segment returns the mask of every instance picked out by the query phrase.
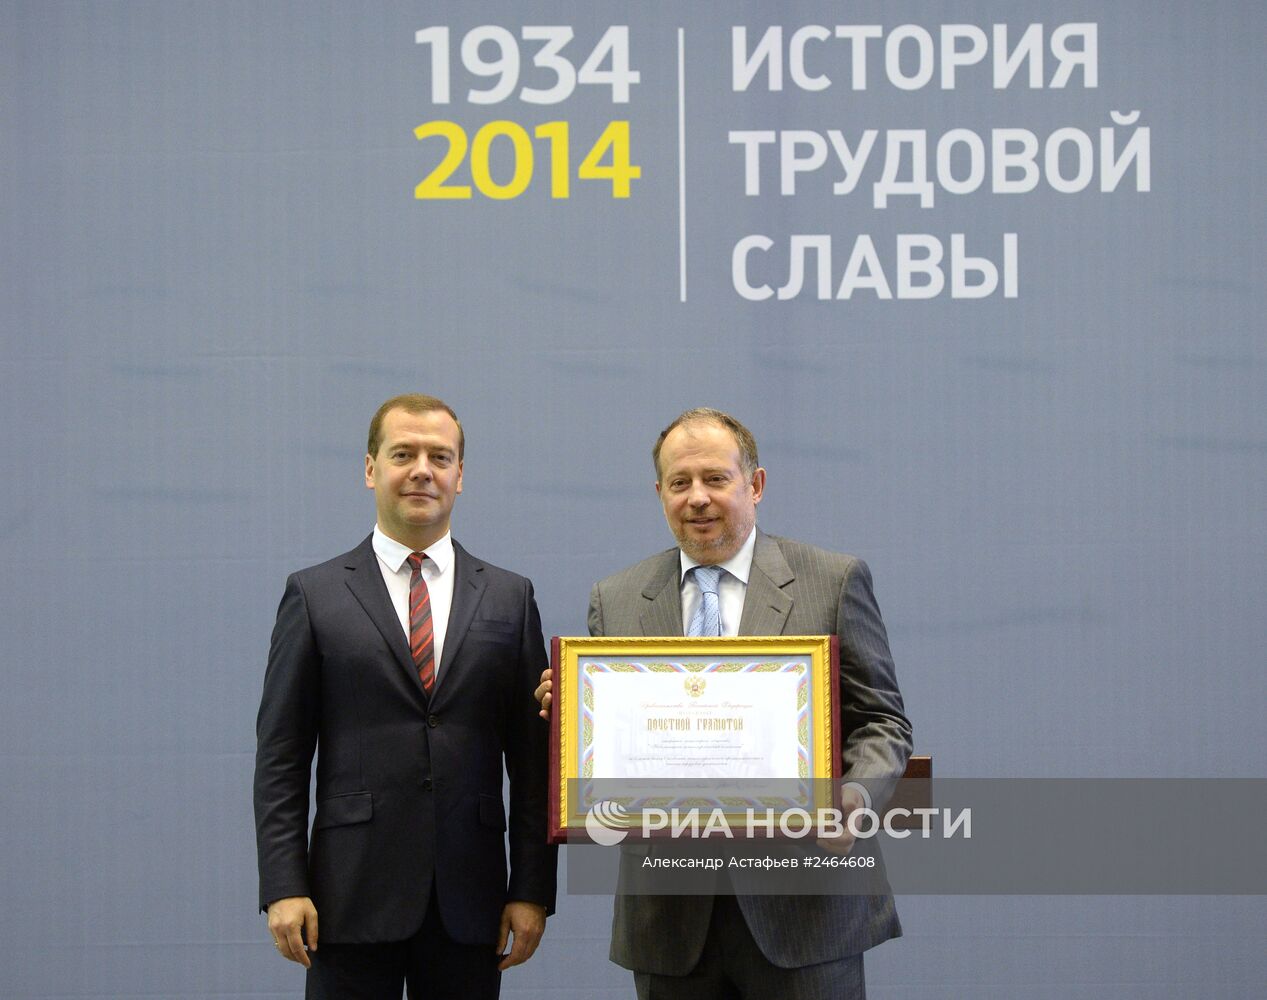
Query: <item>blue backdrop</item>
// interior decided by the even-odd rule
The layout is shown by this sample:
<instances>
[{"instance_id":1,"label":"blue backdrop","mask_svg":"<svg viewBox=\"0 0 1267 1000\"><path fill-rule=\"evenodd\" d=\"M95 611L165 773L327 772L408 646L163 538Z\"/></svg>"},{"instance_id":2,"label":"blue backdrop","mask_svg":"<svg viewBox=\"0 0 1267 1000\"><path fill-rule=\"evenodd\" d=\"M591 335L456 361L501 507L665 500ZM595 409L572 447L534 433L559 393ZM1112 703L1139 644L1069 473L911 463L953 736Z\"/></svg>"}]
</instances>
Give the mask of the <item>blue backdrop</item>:
<instances>
[{"instance_id":1,"label":"blue backdrop","mask_svg":"<svg viewBox=\"0 0 1267 1000\"><path fill-rule=\"evenodd\" d=\"M591 582L671 542L652 490L651 441L682 408L709 404L737 413L755 432L770 479L759 520L765 529L863 556L871 563L920 752L952 776L1263 776L1266 751L1267 365L1262 326L1264 15L1261 4L817 3L694 5L659 3L428 4L7 2L0 7L0 233L3 237L0 543L6 568L0 689L0 994L11 998L297 996L299 970L276 959L257 911L250 793L255 715L271 621L286 573L351 548L374 521L362 474L365 425L382 398L415 389L444 396L464 420L469 448L453 532L472 551L533 578L548 634L581 634ZM907 935L867 956L875 998L1247 997L1267 981L1262 897L917 897L898 900ZM1079 128L1097 139L1112 110L1135 110L1152 132L1149 191L1132 171L1116 190L944 193L930 209L908 196L874 208L884 134L857 192L832 195L833 162L781 197L776 160L763 159L760 196L745 196L742 153L730 130L926 129L931 143L947 131ZM839 48L806 48L811 70L833 76L826 91L731 89L731 27L847 23L1012 25L1097 24L1098 86L993 88L987 58L950 89L892 87L874 47L868 90L852 92ZM998 260L1003 232L1019 234L1019 290L1016 298L880 300L873 294L748 302L732 286L732 248L742 236L764 232L778 249L750 256L752 276L783 284L790 234L831 234L835 285L857 233L870 233L889 269L896 233L963 234L970 251ZM574 175L569 199L551 198L540 139L533 183L515 199L419 200L412 195L444 148L412 129L442 118L474 133L488 121L570 122L577 160L610 120L628 120L638 177L627 200ZM631 64L642 75L627 105L588 85L559 105L472 104L458 42L475 25L571 24L577 65L610 24L629 24ZM632 998L630 976L606 962L609 900L564 897L537 958L505 978L507 997ZM431 59L414 32L436 24L452 29L453 102L433 104ZM685 172L679 175L679 28L683 29ZM496 180L508 178L506 138L493 147Z\"/></svg>"}]
</instances>

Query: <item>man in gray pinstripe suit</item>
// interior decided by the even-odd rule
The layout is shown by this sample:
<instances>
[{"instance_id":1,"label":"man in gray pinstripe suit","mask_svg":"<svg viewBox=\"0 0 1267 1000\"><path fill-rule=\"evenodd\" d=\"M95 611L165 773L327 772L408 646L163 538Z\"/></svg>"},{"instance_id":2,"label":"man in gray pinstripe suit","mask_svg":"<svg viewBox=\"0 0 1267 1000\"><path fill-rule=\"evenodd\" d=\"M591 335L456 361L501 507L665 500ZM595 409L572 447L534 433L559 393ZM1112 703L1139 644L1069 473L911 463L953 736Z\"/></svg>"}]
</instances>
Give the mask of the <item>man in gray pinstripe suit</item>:
<instances>
[{"instance_id":1,"label":"man in gray pinstripe suit","mask_svg":"<svg viewBox=\"0 0 1267 1000\"><path fill-rule=\"evenodd\" d=\"M653 449L659 498L678 545L597 583L591 594L588 623L593 636L681 635L703 617L721 635L836 634L839 638L841 727L845 807L883 807L879 801L903 771L911 749L911 726L906 718L885 631L866 566L861 560L759 532L755 518L766 480L751 433L735 418L714 409L687 410L662 432ZM902 932L891 896L644 896L628 894L616 897L610 958L633 971L640 1000L820 1000L865 997L861 952ZM844 853L853 846L849 834L823 847ZM695 574L696 566L721 568L704 575L706 594ZM548 671L537 694L548 710Z\"/></svg>"}]
</instances>

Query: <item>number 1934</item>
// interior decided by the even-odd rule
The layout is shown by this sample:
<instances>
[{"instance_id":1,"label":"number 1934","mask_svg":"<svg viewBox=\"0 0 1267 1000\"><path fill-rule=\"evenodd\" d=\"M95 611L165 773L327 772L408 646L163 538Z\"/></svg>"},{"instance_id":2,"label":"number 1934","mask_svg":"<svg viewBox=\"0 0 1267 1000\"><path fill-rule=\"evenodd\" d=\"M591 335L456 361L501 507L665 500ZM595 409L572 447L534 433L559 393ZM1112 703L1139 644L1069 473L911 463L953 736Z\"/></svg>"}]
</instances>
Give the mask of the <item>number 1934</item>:
<instances>
[{"instance_id":1,"label":"number 1934","mask_svg":"<svg viewBox=\"0 0 1267 1000\"><path fill-rule=\"evenodd\" d=\"M629 28L623 25L609 26L578 70L562 50L573 40L574 32L570 26L522 26L523 42L539 44L531 59L537 81L550 86L525 86L518 91L519 100L535 104L556 104L570 97L577 85L610 85L613 104L629 103L631 85L641 82L639 72L629 67ZM491 80L489 88L468 90L466 98L472 104L495 104L513 96L521 78L522 59L518 40L507 28L484 24L465 33L459 48L462 65L470 75ZM430 49L432 103L447 104L451 101L450 34L448 26L436 26L416 31L415 42Z\"/></svg>"}]
</instances>

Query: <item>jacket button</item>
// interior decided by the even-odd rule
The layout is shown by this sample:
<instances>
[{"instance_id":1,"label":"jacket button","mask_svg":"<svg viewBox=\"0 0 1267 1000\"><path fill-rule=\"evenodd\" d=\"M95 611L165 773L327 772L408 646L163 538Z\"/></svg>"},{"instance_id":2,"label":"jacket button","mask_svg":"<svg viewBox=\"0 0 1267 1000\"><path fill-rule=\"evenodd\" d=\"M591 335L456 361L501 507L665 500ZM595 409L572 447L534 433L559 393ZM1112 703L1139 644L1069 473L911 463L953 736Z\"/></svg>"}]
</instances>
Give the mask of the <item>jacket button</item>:
<instances>
[{"instance_id":1,"label":"jacket button","mask_svg":"<svg viewBox=\"0 0 1267 1000\"><path fill-rule=\"evenodd\" d=\"M428 716L427 722L430 728L435 728L438 726L440 721L438 716L434 714Z\"/></svg>"},{"instance_id":2,"label":"jacket button","mask_svg":"<svg viewBox=\"0 0 1267 1000\"><path fill-rule=\"evenodd\" d=\"M421 784L423 789L428 791L432 790L433 784L432 779L428 777L423 779Z\"/></svg>"}]
</instances>

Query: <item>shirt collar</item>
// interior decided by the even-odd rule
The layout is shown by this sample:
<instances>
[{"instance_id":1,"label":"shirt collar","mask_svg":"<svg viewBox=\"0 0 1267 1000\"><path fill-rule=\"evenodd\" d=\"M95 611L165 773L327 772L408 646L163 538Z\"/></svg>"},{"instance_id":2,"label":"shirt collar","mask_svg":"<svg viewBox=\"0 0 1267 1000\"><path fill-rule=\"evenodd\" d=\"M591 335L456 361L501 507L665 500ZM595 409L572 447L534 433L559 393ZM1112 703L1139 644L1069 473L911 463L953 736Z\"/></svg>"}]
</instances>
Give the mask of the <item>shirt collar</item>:
<instances>
[{"instance_id":1,"label":"shirt collar","mask_svg":"<svg viewBox=\"0 0 1267 1000\"><path fill-rule=\"evenodd\" d=\"M736 554L728 560L717 565L739 580L746 586L749 578L755 547L756 528L755 524L747 538ZM687 573L696 566L701 564L689 556L683 551L679 549L680 561L680 573L679 584L684 581Z\"/></svg>"},{"instance_id":2,"label":"shirt collar","mask_svg":"<svg viewBox=\"0 0 1267 1000\"><path fill-rule=\"evenodd\" d=\"M375 525L373 533L372 545L376 554L392 572L399 572L409 556L414 550L385 534ZM454 556L453 544L450 532L446 532L440 539L422 551L434 563L439 574L444 574L452 564Z\"/></svg>"}]
</instances>

